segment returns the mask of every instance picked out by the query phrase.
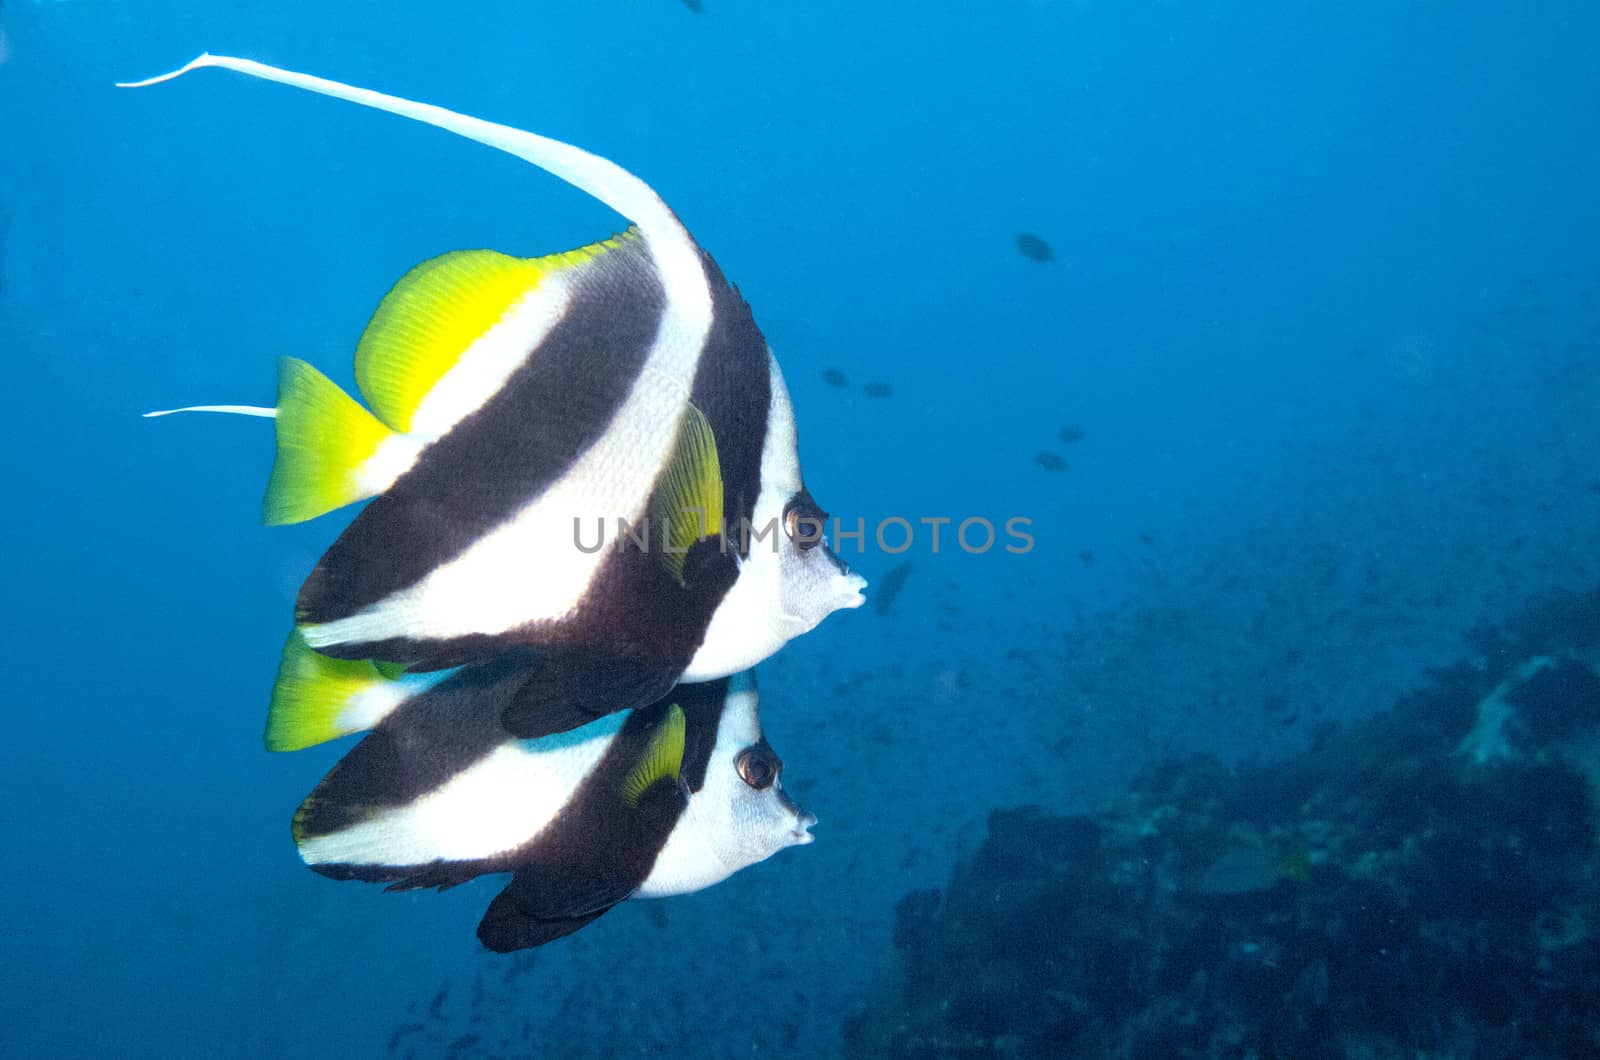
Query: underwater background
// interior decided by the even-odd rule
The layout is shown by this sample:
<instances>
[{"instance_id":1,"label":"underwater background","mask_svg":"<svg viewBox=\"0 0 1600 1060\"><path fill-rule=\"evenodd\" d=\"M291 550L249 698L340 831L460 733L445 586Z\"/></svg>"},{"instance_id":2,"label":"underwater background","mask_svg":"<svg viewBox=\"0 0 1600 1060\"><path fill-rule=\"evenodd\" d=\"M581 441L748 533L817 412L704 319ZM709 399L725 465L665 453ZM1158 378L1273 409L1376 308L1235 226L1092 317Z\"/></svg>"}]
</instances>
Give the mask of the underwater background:
<instances>
[{"instance_id":1,"label":"underwater background","mask_svg":"<svg viewBox=\"0 0 1600 1060\"><path fill-rule=\"evenodd\" d=\"M1600 7L1589 3L832 2L620 2L273 5L6 1L0 83L0 362L7 374L3 791L0 1051L10 1056L1275 1055L1598 1056L1595 783L1600 770L1600 195ZM269 531L258 525L271 428L212 416L142 421L142 411L200 402L271 403L278 355L305 357L348 384L350 352L378 298L415 262L456 247L543 254L605 237L622 222L571 188L476 146L374 114L219 73L135 93L111 85L172 69L202 50L241 55L427 101L585 145L656 186L750 301L792 389L807 480L835 515L870 532L841 553L871 581L865 608L833 618L761 667L765 731L785 757L788 785L819 817L817 839L690 897L625 904L576 937L508 958L483 952L472 931L491 882L405 895L316 877L295 856L288 816L340 752L265 753L259 733L295 590L344 516ZM1031 551L933 549L924 518L1030 519ZM869 528L898 516L918 530L905 553L877 548ZM1378 994L1415 1000L1405 1013L1350 1006ZM1378 907L1382 926L1328 926Z\"/></svg>"}]
</instances>

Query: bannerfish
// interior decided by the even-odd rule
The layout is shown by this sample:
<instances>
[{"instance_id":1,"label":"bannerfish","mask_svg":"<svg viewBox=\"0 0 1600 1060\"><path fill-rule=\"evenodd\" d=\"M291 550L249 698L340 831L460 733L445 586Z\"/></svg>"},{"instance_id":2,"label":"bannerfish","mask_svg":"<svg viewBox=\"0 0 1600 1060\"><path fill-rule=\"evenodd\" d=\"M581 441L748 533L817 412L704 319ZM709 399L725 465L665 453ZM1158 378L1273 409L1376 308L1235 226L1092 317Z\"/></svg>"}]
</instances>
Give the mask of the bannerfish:
<instances>
[{"instance_id":1,"label":"bannerfish","mask_svg":"<svg viewBox=\"0 0 1600 1060\"><path fill-rule=\"evenodd\" d=\"M743 298L651 187L617 165L568 144L455 112L241 59L204 54L178 71L127 87L164 82L201 67L220 67L423 122L522 158L606 203L633 223L620 235L573 251L522 259L487 250L449 252L415 267L384 297L355 350L355 378L370 412L310 365L287 357L281 362L277 407L195 406L181 411L221 411L274 417L278 448L263 510L268 524L295 523L371 498L311 572L298 594L295 621L309 646L333 658L382 660L422 672L493 660L510 651L527 663L523 690L507 705L506 727L521 738L563 731L600 714L654 702L678 681L712 681L750 668L836 610L861 606L865 584L831 549L822 530L827 517L801 480L793 407L779 367Z\"/></svg>"},{"instance_id":2,"label":"bannerfish","mask_svg":"<svg viewBox=\"0 0 1600 1060\"><path fill-rule=\"evenodd\" d=\"M816 818L796 805L782 788L782 763L762 735L753 673L678 687L666 698L629 712L613 713L566 733L528 740L508 737L498 720L516 685L490 666L459 672L427 688L392 681L371 664L327 659L291 641L285 655L299 655L299 684L281 703L363 706L372 731L341 760L297 810L292 832L304 862L326 877L388 883L390 890L453 886L482 875L511 872L511 881L490 904L477 932L487 948L502 952L537 946L574 932L629 897L666 897L703 889L787 847L809 843ZM295 719L281 718L279 729L293 731Z\"/></svg>"}]
</instances>

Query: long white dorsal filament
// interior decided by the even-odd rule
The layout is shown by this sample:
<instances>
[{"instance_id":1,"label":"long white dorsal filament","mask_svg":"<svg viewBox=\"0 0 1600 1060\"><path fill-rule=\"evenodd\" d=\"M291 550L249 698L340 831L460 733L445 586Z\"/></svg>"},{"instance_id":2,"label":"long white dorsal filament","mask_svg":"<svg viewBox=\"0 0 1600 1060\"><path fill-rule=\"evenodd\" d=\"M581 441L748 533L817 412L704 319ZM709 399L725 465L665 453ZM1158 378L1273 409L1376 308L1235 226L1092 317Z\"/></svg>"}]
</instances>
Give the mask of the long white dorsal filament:
<instances>
[{"instance_id":1,"label":"long white dorsal filament","mask_svg":"<svg viewBox=\"0 0 1600 1060\"><path fill-rule=\"evenodd\" d=\"M240 405L201 405L173 409L152 411L143 414L143 418L161 417L181 413L197 412L218 413L267 418L276 418L277 408Z\"/></svg>"},{"instance_id":2,"label":"long white dorsal filament","mask_svg":"<svg viewBox=\"0 0 1600 1060\"><path fill-rule=\"evenodd\" d=\"M136 88L162 83L202 67L217 67L339 99L426 123L519 157L586 192L638 225L663 271L673 276L679 268L702 273L697 246L669 207L646 183L617 164L561 141L465 115L434 105L417 102L245 59L204 53L176 71L140 81L119 83L118 87Z\"/></svg>"}]
</instances>

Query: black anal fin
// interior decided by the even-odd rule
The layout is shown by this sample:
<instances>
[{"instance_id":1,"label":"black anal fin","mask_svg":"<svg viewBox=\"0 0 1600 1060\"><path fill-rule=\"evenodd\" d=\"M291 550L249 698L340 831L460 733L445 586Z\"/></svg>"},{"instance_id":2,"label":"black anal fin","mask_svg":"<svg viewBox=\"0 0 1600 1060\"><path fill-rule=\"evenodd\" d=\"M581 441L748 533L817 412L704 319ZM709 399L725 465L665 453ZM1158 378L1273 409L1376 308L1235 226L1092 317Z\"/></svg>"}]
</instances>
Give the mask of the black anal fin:
<instances>
[{"instance_id":1,"label":"black anal fin","mask_svg":"<svg viewBox=\"0 0 1600 1060\"><path fill-rule=\"evenodd\" d=\"M478 937L485 947L497 953L505 953L540 946L571 934L590 923L611 909L615 903L584 913L561 917L541 917L524 908L514 893L517 885L515 879L491 903L478 927Z\"/></svg>"},{"instance_id":2,"label":"black anal fin","mask_svg":"<svg viewBox=\"0 0 1600 1060\"><path fill-rule=\"evenodd\" d=\"M577 931L635 892L648 877L658 855L687 806L688 794L681 772L686 746L687 715L678 704L659 702L634 712L625 722L600 768L591 775L558 820L540 837L529 859L518 867L506 888L492 901L478 928L479 939L492 951L505 952L542 945Z\"/></svg>"},{"instance_id":3,"label":"black anal fin","mask_svg":"<svg viewBox=\"0 0 1600 1060\"><path fill-rule=\"evenodd\" d=\"M502 714L502 724L508 733L519 739L531 739L565 732L612 713L637 708L657 701L675 686L678 672L655 669L627 660L590 660L566 657L546 658L529 673Z\"/></svg>"}]
</instances>

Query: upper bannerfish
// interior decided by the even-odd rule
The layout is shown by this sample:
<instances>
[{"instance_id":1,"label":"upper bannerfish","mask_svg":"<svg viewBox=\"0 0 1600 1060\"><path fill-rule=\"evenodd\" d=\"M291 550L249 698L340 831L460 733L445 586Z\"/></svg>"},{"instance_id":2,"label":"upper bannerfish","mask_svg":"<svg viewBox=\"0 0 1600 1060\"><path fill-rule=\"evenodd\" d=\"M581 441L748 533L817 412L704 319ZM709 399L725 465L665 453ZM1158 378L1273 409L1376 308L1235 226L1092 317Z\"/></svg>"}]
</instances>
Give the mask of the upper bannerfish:
<instances>
[{"instance_id":1,"label":"upper bannerfish","mask_svg":"<svg viewBox=\"0 0 1600 1060\"><path fill-rule=\"evenodd\" d=\"M652 188L616 164L565 143L429 105L237 58L206 54L175 72L125 87L157 84L203 67L219 67L424 122L522 158L604 202L632 222L623 234L571 251L530 259L475 249L444 254L415 267L384 297L355 350L355 376L364 407L304 361L282 359L277 407L199 406L183 409L274 416L278 450L263 509L268 524L299 522L360 500L371 500L321 559L297 595L297 629L311 647L329 657L391 661L417 671L469 665L532 647L539 658L504 718L513 736L536 737L657 699L676 682L715 680L751 667L838 609L860 606L865 582L834 554L821 531L826 518L800 477L794 412L781 372L745 301ZM636 531L629 548L592 548L602 524L614 540L619 518Z\"/></svg>"}]
</instances>

